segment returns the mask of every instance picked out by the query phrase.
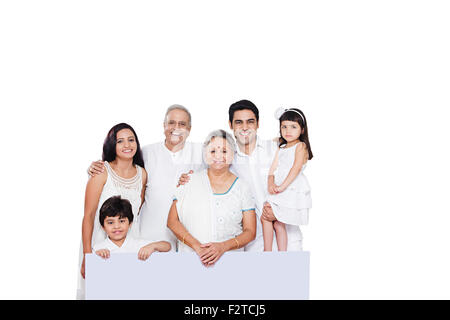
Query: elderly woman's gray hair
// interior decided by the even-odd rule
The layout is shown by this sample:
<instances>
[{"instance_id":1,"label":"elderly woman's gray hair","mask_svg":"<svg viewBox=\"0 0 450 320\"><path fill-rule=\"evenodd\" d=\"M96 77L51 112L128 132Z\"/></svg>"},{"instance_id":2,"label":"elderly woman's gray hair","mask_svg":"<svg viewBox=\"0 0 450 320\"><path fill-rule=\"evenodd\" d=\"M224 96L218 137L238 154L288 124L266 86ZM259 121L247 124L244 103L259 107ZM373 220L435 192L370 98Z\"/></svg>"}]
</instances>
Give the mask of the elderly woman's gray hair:
<instances>
[{"instance_id":1,"label":"elderly woman's gray hair","mask_svg":"<svg viewBox=\"0 0 450 320\"><path fill-rule=\"evenodd\" d=\"M191 117L191 115L189 111L186 107L183 106L178 104L173 104L175 105L171 105L167 110L165 114L164 121L166 124L167 122L167 118L169 113L173 110L181 110L187 113L188 117L188 127L190 128L192 124Z\"/></svg>"},{"instance_id":2,"label":"elderly woman's gray hair","mask_svg":"<svg viewBox=\"0 0 450 320\"><path fill-rule=\"evenodd\" d=\"M207 146L208 146L213 139L219 137L225 139L229 145L231 149L231 152L234 154L236 147L234 139L232 135L224 130L220 129L219 130L215 130L210 133L206 138L203 145L203 156L205 160L205 154Z\"/></svg>"}]
</instances>

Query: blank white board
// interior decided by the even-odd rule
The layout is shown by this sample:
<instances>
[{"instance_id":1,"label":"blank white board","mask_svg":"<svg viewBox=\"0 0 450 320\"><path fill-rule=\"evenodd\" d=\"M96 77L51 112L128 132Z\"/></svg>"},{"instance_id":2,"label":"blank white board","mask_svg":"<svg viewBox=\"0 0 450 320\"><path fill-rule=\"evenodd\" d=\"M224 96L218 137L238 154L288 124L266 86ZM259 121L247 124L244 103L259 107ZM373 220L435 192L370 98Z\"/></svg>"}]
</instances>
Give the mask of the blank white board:
<instances>
[{"instance_id":1,"label":"blank white board","mask_svg":"<svg viewBox=\"0 0 450 320\"><path fill-rule=\"evenodd\" d=\"M105 260L93 254L86 255L86 299L137 299L160 300L301 300L309 298L309 252L226 252L213 267L204 267L195 253L155 253L146 261L137 260L137 254L122 253L118 254L111 254L110 258Z\"/></svg>"}]
</instances>

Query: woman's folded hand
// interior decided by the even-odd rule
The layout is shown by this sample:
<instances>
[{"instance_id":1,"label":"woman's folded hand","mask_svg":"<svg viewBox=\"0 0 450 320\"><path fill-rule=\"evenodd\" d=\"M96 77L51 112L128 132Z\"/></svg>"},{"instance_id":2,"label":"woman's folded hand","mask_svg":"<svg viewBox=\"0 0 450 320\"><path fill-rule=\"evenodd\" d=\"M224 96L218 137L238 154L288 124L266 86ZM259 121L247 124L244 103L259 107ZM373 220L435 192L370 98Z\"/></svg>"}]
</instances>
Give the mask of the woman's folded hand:
<instances>
[{"instance_id":1,"label":"woman's folded hand","mask_svg":"<svg viewBox=\"0 0 450 320\"><path fill-rule=\"evenodd\" d=\"M202 262L205 266L211 266L222 256L225 251L225 248L224 243L212 242L213 243L202 244L200 247L204 249L203 253L199 256Z\"/></svg>"}]
</instances>

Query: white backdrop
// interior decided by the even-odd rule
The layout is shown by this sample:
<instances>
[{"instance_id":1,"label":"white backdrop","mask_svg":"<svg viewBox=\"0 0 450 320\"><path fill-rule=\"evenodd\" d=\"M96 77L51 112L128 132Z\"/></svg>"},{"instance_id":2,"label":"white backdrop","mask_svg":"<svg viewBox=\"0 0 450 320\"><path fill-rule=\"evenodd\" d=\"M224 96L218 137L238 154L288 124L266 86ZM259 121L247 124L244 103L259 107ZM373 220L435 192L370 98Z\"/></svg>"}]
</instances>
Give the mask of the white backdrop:
<instances>
[{"instance_id":1,"label":"white backdrop","mask_svg":"<svg viewBox=\"0 0 450 320\"><path fill-rule=\"evenodd\" d=\"M1 230L0 299L71 299L75 298L77 265L87 166L91 161L100 158L103 140L109 128L119 122L127 122L135 128L143 145L162 140L162 123L165 109L176 102L191 109L193 117L192 141L201 141L211 129L227 127L227 111L230 104L241 99L251 99L260 109L260 136L271 139L279 131L273 113L278 106L299 107L306 113L314 157L306 172L313 189L313 208L308 226L304 227L304 249L311 252L310 298L315 299L369 299L450 298L449 251L450 207L448 203L450 169L448 116L450 79L449 4L445 1L165 1L1 1L0 6L0 56L1 158Z\"/></svg>"}]
</instances>

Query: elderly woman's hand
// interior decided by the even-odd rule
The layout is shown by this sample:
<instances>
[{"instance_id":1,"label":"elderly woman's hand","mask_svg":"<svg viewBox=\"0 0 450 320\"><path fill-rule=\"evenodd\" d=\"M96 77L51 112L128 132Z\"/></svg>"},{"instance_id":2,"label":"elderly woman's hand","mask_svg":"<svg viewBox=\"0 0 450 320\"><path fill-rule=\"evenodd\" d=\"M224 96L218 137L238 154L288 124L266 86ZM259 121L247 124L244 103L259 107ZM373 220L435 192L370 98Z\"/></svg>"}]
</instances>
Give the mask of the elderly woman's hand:
<instances>
[{"instance_id":1,"label":"elderly woman's hand","mask_svg":"<svg viewBox=\"0 0 450 320\"><path fill-rule=\"evenodd\" d=\"M200 258L201 260L201 257L205 254L208 249L203 247L203 244L197 244L199 245L194 245L193 248L196 253Z\"/></svg>"},{"instance_id":2,"label":"elderly woman's hand","mask_svg":"<svg viewBox=\"0 0 450 320\"><path fill-rule=\"evenodd\" d=\"M225 247L224 243L213 242L213 243L202 244L201 247L202 248L206 250L203 253L200 257L200 258L202 262L205 266L211 266L222 256L225 251Z\"/></svg>"}]
</instances>

